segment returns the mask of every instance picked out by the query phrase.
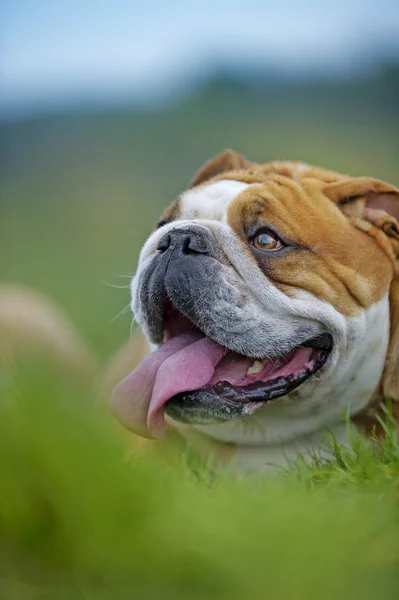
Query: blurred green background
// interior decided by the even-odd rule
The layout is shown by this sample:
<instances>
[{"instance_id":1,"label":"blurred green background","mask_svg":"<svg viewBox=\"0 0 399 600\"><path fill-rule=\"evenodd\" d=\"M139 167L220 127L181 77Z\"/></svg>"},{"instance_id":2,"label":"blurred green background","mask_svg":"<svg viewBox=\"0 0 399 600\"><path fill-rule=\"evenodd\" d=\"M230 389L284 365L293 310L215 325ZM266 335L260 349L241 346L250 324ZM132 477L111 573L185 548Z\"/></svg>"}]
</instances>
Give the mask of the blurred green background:
<instances>
[{"instance_id":1,"label":"blurred green background","mask_svg":"<svg viewBox=\"0 0 399 600\"><path fill-rule=\"evenodd\" d=\"M134 271L139 250L162 211L183 189L203 162L226 147L237 149L250 159L260 161L283 159L302 160L353 175L374 176L398 185L399 129L399 67L390 65L370 74L331 82L317 80L268 82L258 78L252 81L220 73L211 77L187 97L163 108L84 111L33 117L1 125L1 242L0 269L2 279L26 282L49 294L67 308L100 355L107 355L128 337L130 316L126 314L112 321L128 302L128 291L105 285L127 286L127 276Z\"/></svg>"},{"instance_id":2,"label":"blurred green background","mask_svg":"<svg viewBox=\"0 0 399 600\"><path fill-rule=\"evenodd\" d=\"M0 5L0 281L20 282L36 288L66 308L93 349L103 362L129 337L128 286L141 247L163 209L181 192L204 160L230 146L256 162L283 159L301 160L353 175L374 176L399 186L399 12L396 0L323 3L316 0L278 3L249 0L245 3L204 1L195 6L182 1L137 3L126 0L52 3L48 0L15 0ZM174 442L157 456L131 454L108 412L100 411L96 396L71 377L41 362L17 365L11 374L0 367L0 600L171 598L373 599L399 597L398 493L399 485L399 449L396 426L390 425L386 441L370 447L354 439L352 454L334 446L332 460L296 465L273 476L246 477L216 469L189 449Z\"/></svg>"}]
</instances>

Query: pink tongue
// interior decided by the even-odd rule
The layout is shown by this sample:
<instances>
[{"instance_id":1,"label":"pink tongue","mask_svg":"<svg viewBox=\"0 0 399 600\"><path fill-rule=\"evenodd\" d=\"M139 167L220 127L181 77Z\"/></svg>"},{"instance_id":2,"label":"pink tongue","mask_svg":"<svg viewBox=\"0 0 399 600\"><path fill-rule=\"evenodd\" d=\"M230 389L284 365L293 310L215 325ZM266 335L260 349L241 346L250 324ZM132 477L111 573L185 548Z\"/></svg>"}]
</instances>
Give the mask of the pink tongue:
<instances>
[{"instance_id":1,"label":"pink tongue","mask_svg":"<svg viewBox=\"0 0 399 600\"><path fill-rule=\"evenodd\" d=\"M161 364L156 375L152 396L149 408L147 424L150 431L157 437L162 437L164 430L164 416L163 405L171 398L180 392L195 390L204 386L209 382L214 374L216 365L229 350L219 345L209 338L203 338L173 354Z\"/></svg>"},{"instance_id":2,"label":"pink tongue","mask_svg":"<svg viewBox=\"0 0 399 600\"><path fill-rule=\"evenodd\" d=\"M125 427L142 436L150 437L150 433L157 437L162 437L164 430L164 404L171 398L181 392L194 390L204 386L209 382L214 374L216 365L229 350L204 337L199 332L191 332L173 338L165 343L156 351L142 361L138 367L114 388L111 400L111 404L119 420Z\"/></svg>"}]
</instances>

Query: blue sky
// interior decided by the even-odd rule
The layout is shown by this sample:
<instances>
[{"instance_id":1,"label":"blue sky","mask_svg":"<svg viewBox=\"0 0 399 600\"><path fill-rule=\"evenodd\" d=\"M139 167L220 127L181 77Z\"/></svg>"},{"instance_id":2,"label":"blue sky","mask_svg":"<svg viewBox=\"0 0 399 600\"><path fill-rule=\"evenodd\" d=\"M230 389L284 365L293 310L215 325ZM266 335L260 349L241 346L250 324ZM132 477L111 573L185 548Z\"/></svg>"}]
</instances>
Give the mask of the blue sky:
<instances>
[{"instance_id":1,"label":"blue sky","mask_svg":"<svg viewBox=\"0 0 399 600\"><path fill-rule=\"evenodd\" d=\"M239 68L248 63L271 64L288 73L352 71L363 61L371 61L380 53L399 57L399 0L334 0L330 2L310 0L239 0L219 1L203 0L199 2L156 0L3 0L0 4L0 111L96 97L109 99L126 96L162 94L189 75L206 70L215 60Z\"/></svg>"}]
</instances>

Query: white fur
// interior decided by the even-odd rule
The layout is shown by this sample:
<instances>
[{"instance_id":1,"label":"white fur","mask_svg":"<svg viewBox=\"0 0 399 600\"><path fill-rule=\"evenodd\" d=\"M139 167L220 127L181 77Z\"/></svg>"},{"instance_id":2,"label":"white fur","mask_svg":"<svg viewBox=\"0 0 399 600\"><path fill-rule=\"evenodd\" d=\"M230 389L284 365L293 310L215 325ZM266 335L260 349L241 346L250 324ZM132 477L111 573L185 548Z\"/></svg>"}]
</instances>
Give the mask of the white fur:
<instances>
[{"instance_id":1,"label":"white fur","mask_svg":"<svg viewBox=\"0 0 399 600\"><path fill-rule=\"evenodd\" d=\"M214 183L189 190L183 193L180 198L180 205L183 218L188 219L204 218L225 223L227 222L227 213L228 207L233 199L242 191L249 186L249 184L234 180L223 180Z\"/></svg>"},{"instance_id":2,"label":"white fur","mask_svg":"<svg viewBox=\"0 0 399 600\"><path fill-rule=\"evenodd\" d=\"M323 428L306 436L300 436L284 444L251 446L239 445L235 454L234 463L239 469L247 472L268 471L286 467L296 462L299 458L307 463L311 464L315 458L327 460L331 459L331 448L333 440L341 447L346 448L350 448L350 443L358 434L357 430L350 424L340 423L328 429Z\"/></svg>"}]
</instances>

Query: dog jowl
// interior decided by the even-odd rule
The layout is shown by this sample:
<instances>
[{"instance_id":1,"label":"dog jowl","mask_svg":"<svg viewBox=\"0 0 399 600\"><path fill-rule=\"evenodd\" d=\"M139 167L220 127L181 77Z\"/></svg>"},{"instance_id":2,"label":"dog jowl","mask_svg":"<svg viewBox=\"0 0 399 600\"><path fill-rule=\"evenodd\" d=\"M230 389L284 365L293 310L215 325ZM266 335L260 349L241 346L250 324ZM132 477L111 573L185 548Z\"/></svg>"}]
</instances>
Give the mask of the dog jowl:
<instances>
[{"instance_id":1,"label":"dog jowl","mask_svg":"<svg viewBox=\"0 0 399 600\"><path fill-rule=\"evenodd\" d=\"M282 446L340 424L344 413L356 417L387 396L399 401L399 194L395 187L369 177L354 178L295 162L252 163L230 150L206 163L180 197L167 209L142 250L132 286L132 310L154 351L116 387L111 401L118 418L128 428L140 435L162 437L166 420L173 426L183 422L213 439L241 446Z\"/></svg>"}]
</instances>

